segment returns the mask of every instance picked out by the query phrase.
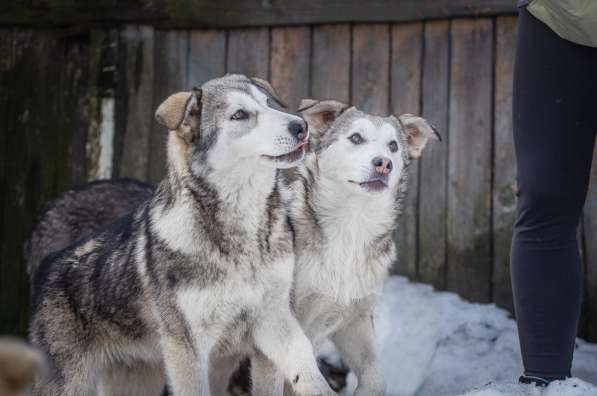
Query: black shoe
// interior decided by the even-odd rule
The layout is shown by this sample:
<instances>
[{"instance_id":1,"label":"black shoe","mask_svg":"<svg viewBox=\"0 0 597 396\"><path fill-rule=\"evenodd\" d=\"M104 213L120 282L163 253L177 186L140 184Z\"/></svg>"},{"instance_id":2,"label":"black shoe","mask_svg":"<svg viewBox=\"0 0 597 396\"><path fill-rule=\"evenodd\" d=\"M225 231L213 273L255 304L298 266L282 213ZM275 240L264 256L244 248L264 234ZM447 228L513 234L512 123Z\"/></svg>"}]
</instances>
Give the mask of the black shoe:
<instances>
[{"instance_id":1,"label":"black shoe","mask_svg":"<svg viewBox=\"0 0 597 396\"><path fill-rule=\"evenodd\" d=\"M566 378L545 378L534 376L524 375L519 378L519 383L524 384L532 384L538 387L546 387L552 382L559 380L563 380Z\"/></svg>"}]
</instances>

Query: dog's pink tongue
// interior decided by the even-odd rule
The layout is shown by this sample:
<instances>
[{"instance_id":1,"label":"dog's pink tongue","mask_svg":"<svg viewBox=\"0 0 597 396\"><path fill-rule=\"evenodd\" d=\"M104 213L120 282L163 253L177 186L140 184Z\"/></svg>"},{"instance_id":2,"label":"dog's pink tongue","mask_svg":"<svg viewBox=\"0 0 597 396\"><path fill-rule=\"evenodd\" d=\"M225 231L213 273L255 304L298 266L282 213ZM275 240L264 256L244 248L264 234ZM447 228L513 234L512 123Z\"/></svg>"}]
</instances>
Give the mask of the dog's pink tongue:
<instances>
[{"instance_id":1,"label":"dog's pink tongue","mask_svg":"<svg viewBox=\"0 0 597 396\"><path fill-rule=\"evenodd\" d=\"M307 141L302 141L304 142L301 142L298 144L297 145L295 148L295 150L305 146L307 143Z\"/></svg>"}]
</instances>

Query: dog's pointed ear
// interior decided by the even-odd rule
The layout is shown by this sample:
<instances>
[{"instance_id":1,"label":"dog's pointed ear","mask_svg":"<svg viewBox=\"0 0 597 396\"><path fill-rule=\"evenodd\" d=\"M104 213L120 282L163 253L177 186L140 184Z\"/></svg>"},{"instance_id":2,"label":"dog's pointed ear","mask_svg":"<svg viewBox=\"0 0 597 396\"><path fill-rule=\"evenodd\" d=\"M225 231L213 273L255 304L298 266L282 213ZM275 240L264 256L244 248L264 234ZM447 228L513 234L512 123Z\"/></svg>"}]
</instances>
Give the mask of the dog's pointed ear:
<instances>
[{"instance_id":1,"label":"dog's pointed ear","mask_svg":"<svg viewBox=\"0 0 597 396\"><path fill-rule=\"evenodd\" d=\"M186 140L190 140L192 133L189 117L200 115L202 90L194 87L192 91L175 93L167 98L156 110L155 117L157 121L171 131L175 131Z\"/></svg>"},{"instance_id":2,"label":"dog's pointed ear","mask_svg":"<svg viewBox=\"0 0 597 396\"><path fill-rule=\"evenodd\" d=\"M303 116L309 127L310 132L317 136L321 136L325 130L350 106L335 100L325 100L303 99L299 106L298 112Z\"/></svg>"},{"instance_id":3,"label":"dog's pointed ear","mask_svg":"<svg viewBox=\"0 0 597 396\"><path fill-rule=\"evenodd\" d=\"M422 152L426 145L429 139L433 139L441 141L441 136L439 133L428 121L421 117L410 114L404 114L399 116L397 120L404 131L406 135L409 153L411 158L416 158L420 157Z\"/></svg>"},{"instance_id":4,"label":"dog's pointed ear","mask_svg":"<svg viewBox=\"0 0 597 396\"><path fill-rule=\"evenodd\" d=\"M281 98L271 84L267 81L257 77L252 77L251 80L257 87L263 90L281 106L284 108L288 107L287 103L283 100Z\"/></svg>"}]
</instances>

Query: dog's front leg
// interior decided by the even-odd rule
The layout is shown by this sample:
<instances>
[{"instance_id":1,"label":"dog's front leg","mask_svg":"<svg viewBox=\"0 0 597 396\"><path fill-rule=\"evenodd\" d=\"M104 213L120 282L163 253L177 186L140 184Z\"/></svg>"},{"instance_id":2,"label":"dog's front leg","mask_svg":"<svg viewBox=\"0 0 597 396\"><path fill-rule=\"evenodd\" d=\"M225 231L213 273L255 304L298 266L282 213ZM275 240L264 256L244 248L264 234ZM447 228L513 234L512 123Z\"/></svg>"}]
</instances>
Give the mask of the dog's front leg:
<instances>
[{"instance_id":1,"label":"dog's front leg","mask_svg":"<svg viewBox=\"0 0 597 396\"><path fill-rule=\"evenodd\" d=\"M161 340L161 346L169 382L175 396L210 396L210 391L208 370L209 364L209 346L192 345L186 337L178 337L170 335L162 335Z\"/></svg>"},{"instance_id":2,"label":"dog's front leg","mask_svg":"<svg viewBox=\"0 0 597 396\"><path fill-rule=\"evenodd\" d=\"M239 367L239 363L242 361L244 356L239 354L240 355L224 356L211 356L210 360L209 375L210 387L212 396L223 396L230 395L229 389L231 377Z\"/></svg>"},{"instance_id":3,"label":"dog's front leg","mask_svg":"<svg viewBox=\"0 0 597 396\"><path fill-rule=\"evenodd\" d=\"M268 312L267 320L261 320L254 333L256 348L260 351L277 367L280 372L291 384L295 392L302 396L327 396L336 394L329 386L318 368L311 343L303 332L298 322L292 315L289 309L282 309ZM277 384L277 380L270 383Z\"/></svg>"},{"instance_id":4,"label":"dog's front leg","mask_svg":"<svg viewBox=\"0 0 597 396\"><path fill-rule=\"evenodd\" d=\"M266 357L262 353L257 353L251 360L251 394L257 396L282 396L284 391L284 378L283 374L279 372L276 366Z\"/></svg>"},{"instance_id":5,"label":"dog's front leg","mask_svg":"<svg viewBox=\"0 0 597 396\"><path fill-rule=\"evenodd\" d=\"M385 393L385 381L383 377L383 371L379 357L376 340L373 327L372 311L367 310L333 334L331 338L337 349L341 357L356 374L358 381L358 385L353 396L383 396Z\"/></svg>"}]
</instances>

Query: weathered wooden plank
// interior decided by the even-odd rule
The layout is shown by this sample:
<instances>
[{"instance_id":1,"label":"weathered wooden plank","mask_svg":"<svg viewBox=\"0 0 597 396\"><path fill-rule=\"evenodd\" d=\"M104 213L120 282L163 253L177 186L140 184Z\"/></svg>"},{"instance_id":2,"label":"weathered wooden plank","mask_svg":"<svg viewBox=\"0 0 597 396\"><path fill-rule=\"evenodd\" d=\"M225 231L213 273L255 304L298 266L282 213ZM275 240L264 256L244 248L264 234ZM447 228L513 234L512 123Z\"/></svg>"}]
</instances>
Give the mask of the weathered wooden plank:
<instances>
[{"instance_id":1,"label":"weathered wooden plank","mask_svg":"<svg viewBox=\"0 0 597 396\"><path fill-rule=\"evenodd\" d=\"M493 166L494 172L493 189L493 244L492 301L501 306L513 312L513 305L509 264L512 229L515 218L516 206L516 169L512 133L512 83L515 52L516 17L498 17L496 21L496 45L494 101L495 105L494 114L494 133Z\"/></svg>"},{"instance_id":2,"label":"weathered wooden plank","mask_svg":"<svg viewBox=\"0 0 597 396\"><path fill-rule=\"evenodd\" d=\"M350 102L350 79L351 47L351 34L349 25L326 25L324 26L318 26L313 28L313 44L311 66L311 73L310 96L319 99L334 99L346 103Z\"/></svg>"},{"instance_id":3,"label":"weathered wooden plank","mask_svg":"<svg viewBox=\"0 0 597 396\"><path fill-rule=\"evenodd\" d=\"M28 31L18 31L15 35L15 65L11 77L14 83L12 91L14 95L11 119L6 127L6 143L7 147L5 161L6 186L4 203L2 253L1 261L2 283L0 287L1 301L11 301L0 311L0 333L18 333L24 329L24 313L27 296L21 247L27 233L27 228L31 220L30 207L31 203L37 201L42 192L50 189L49 176L52 172L54 163L50 163L46 169L40 169L38 150L36 146L40 144L39 123L43 116L48 114L48 107L54 107L55 103L48 101L42 109L36 109L42 99L48 100L48 87L58 88L59 77L46 61L56 49L54 40L45 35ZM40 86L35 86L42 81L42 75L48 79ZM52 127L45 131L48 135ZM31 182L36 178L36 185ZM30 93L36 91L35 96Z\"/></svg>"},{"instance_id":4,"label":"weathered wooden plank","mask_svg":"<svg viewBox=\"0 0 597 396\"><path fill-rule=\"evenodd\" d=\"M101 37L101 41L97 90L101 116L99 126L99 153L96 172L91 178L98 179L106 179L117 175L122 155L124 132L124 124L126 104L122 95L116 95L122 85L123 75L119 72L124 68L122 63L124 60L120 53L119 36L118 29L92 30L92 38L96 36Z\"/></svg>"},{"instance_id":5,"label":"weathered wooden plank","mask_svg":"<svg viewBox=\"0 0 597 396\"><path fill-rule=\"evenodd\" d=\"M423 23L410 23L391 26L391 79L390 93L391 101L390 112L397 116L404 113L420 114L421 61L423 38ZM413 278L417 278L418 242L417 238L418 218L418 189L419 165L418 161L413 161L409 168L408 191L399 226L394 236L398 245L398 258L394 269L397 273Z\"/></svg>"},{"instance_id":6,"label":"weathered wooden plank","mask_svg":"<svg viewBox=\"0 0 597 396\"><path fill-rule=\"evenodd\" d=\"M188 72L187 68L188 54L188 31L157 31L154 36L154 64L153 111L171 94L188 88L187 78ZM149 156L149 182L158 183L166 173L166 147L167 133L164 127L152 120Z\"/></svg>"},{"instance_id":7,"label":"weathered wooden plank","mask_svg":"<svg viewBox=\"0 0 597 396\"><path fill-rule=\"evenodd\" d=\"M227 55L227 73L239 73L247 75L249 77L257 77L269 80L269 67L270 51L269 28L252 28L250 29L234 29L229 31Z\"/></svg>"},{"instance_id":8,"label":"weathered wooden plank","mask_svg":"<svg viewBox=\"0 0 597 396\"><path fill-rule=\"evenodd\" d=\"M11 232L4 225L4 219L5 213L4 208L8 201L7 197L8 191L7 181L9 177L6 173L6 160L10 152L8 144L9 132L15 132L15 122L14 97L16 89L16 85L14 79L14 34L13 29L6 28L0 30L0 116L3 121L0 131L0 154L2 158L0 162L0 260L0 301L3 305L11 299L10 290L4 288L11 281L10 264L4 261L3 262L5 246L5 233ZM11 332L11 325L6 321L15 315L11 313L4 314L0 312L0 323L7 323L1 326L0 333Z\"/></svg>"},{"instance_id":9,"label":"weathered wooden plank","mask_svg":"<svg viewBox=\"0 0 597 396\"><path fill-rule=\"evenodd\" d=\"M40 204L53 195L62 177L67 177L69 159L64 150L70 138L69 131L65 131L64 118L55 116L63 114L61 82L61 68L64 63L64 44L50 33L43 31L16 31L14 38L14 65L6 76L11 81L9 89L11 95L9 109L1 132L5 134L4 179L5 186L3 207L0 267L0 301L6 302L0 311L0 333L24 333L27 321L28 283L22 256L23 244Z\"/></svg>"},{"instance_id":10,"label":"weathered wooden plank","mask_svg":"<svg viewBox=\"0 0 597 396\"><path fill-rule=\"evenodd\" d=\"M425 23L425 50L424 54L422 98L423 116L431 122L438 130L442 136L443 142L432 142L425 150L420 160L419 205L419 276L422 281L431 284L437 288L442 289L446 287L446 252L447 188L448 150L450 138L448 127L449 101L448 93L449 81L449 31L450 25L448 21L434 21Z\"/></svg>"},{"instance_id":11,"label":"weathered wooden plank","mask_svg":"<svg viewBox=\"0 0 597 396\"><path fill-rule=\"evenodd\" d=\"M87 72L88 76L88 81L86 97L86 105L84 109L89 120L88 128L85 132L85 176L87 180L93 180L97 178L100 147L99 140L100 142L102 116L101 111L101 93L99 88L99 84L101 71L102 48L107 38L104 30L93 30L88 33L88 47L89 59Z\"/></svg>"},{"instance_id":12,"label":"weathered wooden plank","mask_svg":"<svg viewBox=\"0 0 597 396\"><path fill-rule=\"evenodd\" d=\"M87 180L103 179L112 177L115 162L118 162L118 154L115 150L116 126L116 100L118 57L118 31L114 29L93 29L90 33L90 55L89 70L90 80L88 97L90 116L93 120L87 133L86 149L87 165Z\"/></svg>"},{"instance_id":13,"label":"weathered wooden plank","mask_svg":"<svg viewBox=\"0 0 597 396\"><path fill-rule=\"evenodd\" d=\"M373 24L369 25L353 25L352 59L352 79L351 83L352 89L352 103L363 111L385 116L388 112L389 100L389 46L390 30L387 24Z\"/></svg>"},{"instance_id":14,"label":"weathered wooden plank","mask_svg":"<svg viewBox=\"0 0 597 396\"><path fill-rule=\"evenodd\" d=\"M0 114L5 121L12 114L9 112L11 108L11 89L14 83L10 77L14 67L14 36L12 28L0 29ZM0 208L3 208L4 194L4 182L5 178L4 173L5 165L4 161L0 161ZM0 132L0 155L5 159L6 143L6 133L4 127ZM0 211L0 224L2 224L2 211ZM2 230L0 227L0 241L2 238Z\"/></svg>"},{"instance_id":15,"label":"weathered wooden plank","mask_svg":"<svg viewBox=\"0 0 597 396\"><path fill-rule=\"evenodd\" d=\"M594 342L597 341L597 144L593 152L593 161L591 173L591 180L584 209L583 220L584 242L584 255L586 267L585 283L586 301L584 313L586 320L585 332L584 336Z\"/></svg>"},{"instance_id":16,"label":"weathered wooden plank","mask_svg":"<svg viewBox=\"0 0 597 396\"><path fill-rule=\"evenodd\" d=\"M271 83L283 99L287 102L289 110L293 111L297 109L301 99L309 97L309 95L311 39L311 30L307 27L287 27L285 28L273 28L271 32Z\"/></svg>"},{"instance_id":17,"label":"weathered wooden plank","mask_svg":"<svg viewBox=\"0 0 597 396\"><path fill-rule=\"evenodd\" d=\"M89 52L90 42L89 33L65 37L65 59L63 67L62 98L64 105L65 112L61 115L65 123L65 132L70 132L72 140L64 146L69 157L70 176L58 181L65 187L72 183L81 183L87 180L87 170L86 151L87 135L91 122L88 110L89 102L89 68L90 56Z\"/></svg>"},{"instance_id":18,"label":"weathered wooden plank","mask_svg":"<svg viewBox=\"0 0 597 396\"><path fill-rule=\"evenodd\" d=\"M149 175L150 149L151 136L154 111L153 96L154 68L154 29L149 26L127 25L120 30L121 64L124 70L119 71L123 76L121 87L121 95L125 101L123 120L122 154L116 174L121 177L129 177L141 180L148 180Z\"/></svg>"},{"instance_id":19,"label":"weathered wooden plank","mask_svg":"<svg viewBox=\"0 0 597 396\"><path fill-rule=\"evenodd\" d=\"M448 269L447 288L458 293L466 299L483 302L490 301L491 261L490 249L491 181L492 46L492 19L461 19L452 22L451 33L452 41L451 54L449 142L449 165L447 247Z\"/></svg>"},{"instance_id":20,"label":"weathered wooden plank","mask_svg":"<svg viewBox=\"0 0 597 396\"><path fill-rule=\"evenodd\" d=\"M211 79L224 75L226 71L226 30L194 30L190 32L189 73L188 82L189 86L200 86L205 82Z\"/></svg>"},{"instance_id":21,"label":"weathered wooden plank","mask_svg":"<svg viewBox=\"0 0 597 396\"><path fill-rule=\"evenodd\" d=\"M164 27L230 27L354 22L402 22L455 17L493 15L516 14L516 1L510 0L370 0L365 7L360 0L331 1L323 0L283 0L264 2L260 0L222 0L218 1L204 0L120 0L116 3L112 0L62 1L52 1L46 0L31 2L5 2L0 5L0 24L52 25L88 25L92 23L149 23Z\"/></svg>"}]
</instances>

